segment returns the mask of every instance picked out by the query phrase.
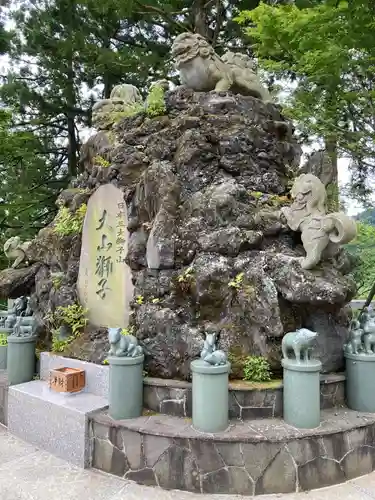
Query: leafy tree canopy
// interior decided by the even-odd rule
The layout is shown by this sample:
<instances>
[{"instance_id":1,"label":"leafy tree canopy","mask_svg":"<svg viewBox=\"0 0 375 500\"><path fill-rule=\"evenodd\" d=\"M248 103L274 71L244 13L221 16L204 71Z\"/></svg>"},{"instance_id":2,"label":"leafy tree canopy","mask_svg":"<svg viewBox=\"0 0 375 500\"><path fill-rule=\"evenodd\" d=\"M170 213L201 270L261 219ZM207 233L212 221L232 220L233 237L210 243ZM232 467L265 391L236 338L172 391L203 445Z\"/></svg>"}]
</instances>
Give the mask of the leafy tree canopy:
<instances>
[{"instance_id":1,"label":"leafy tree canopy","mask_svg":"<svg viewBox=\"0 0 375 500\"><path fill-rule=\"evenodd\" d=\"M367 202L369 187L366 181L369 173L375 171L375 116L374 112L375 96L373 81L375 58L375 47L373 40L375 25L375 3L371 0L332 1L326 0L304 8L293 4L272 6L262 3L255 10L242 12L237 20L246 27L246 31L262 64L277 77L286 78L293 82L296 88L291 97L286 103L286 111L296 121L302 139L323 139L329 152L350 157L352 161L351 167L353 192Z\"/></svg>"}]
</instances>

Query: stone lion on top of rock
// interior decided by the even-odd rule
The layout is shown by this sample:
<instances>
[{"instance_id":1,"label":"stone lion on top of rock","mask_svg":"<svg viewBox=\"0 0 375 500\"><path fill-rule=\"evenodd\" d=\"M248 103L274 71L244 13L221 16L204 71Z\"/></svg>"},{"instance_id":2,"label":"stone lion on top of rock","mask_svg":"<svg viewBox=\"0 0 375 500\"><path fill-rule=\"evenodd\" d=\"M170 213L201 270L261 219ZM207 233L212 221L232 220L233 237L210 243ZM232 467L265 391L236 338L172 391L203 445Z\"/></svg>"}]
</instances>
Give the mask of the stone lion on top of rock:
<instances>
[{"instance_id":1,"label":"stone lion on top of rock","mask_svg":"<svg viewBox=\"0 0 375 500\"><path fill-rule=\"evenodd\" d=\"M271 97L267 89L263 87L255 71L255 65L251 58L244 54L235 53L228 51L220 58L205 38L198 34L188 33L183 33L176 38L172 47L171 53L176 62L176 66L180 73L180 79L182 84L196 91L209 91L214 90L218 92L231 90L236 93L252 96L266 101L271 101Z\"/></svg>"}]
</instances>

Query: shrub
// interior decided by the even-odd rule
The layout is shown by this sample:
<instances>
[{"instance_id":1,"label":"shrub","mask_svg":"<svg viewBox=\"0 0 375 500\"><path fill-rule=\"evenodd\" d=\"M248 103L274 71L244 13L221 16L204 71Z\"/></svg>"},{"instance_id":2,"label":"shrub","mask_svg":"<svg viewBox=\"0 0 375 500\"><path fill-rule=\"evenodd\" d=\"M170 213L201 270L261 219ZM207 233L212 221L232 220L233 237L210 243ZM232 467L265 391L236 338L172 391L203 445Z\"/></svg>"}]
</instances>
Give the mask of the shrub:
<instances>
[{"instance_id":1,"label":"shrub","mask_svg":"<svg viewBox=\"0 0 375 500\"><path fill-rule=\"evenodd\" d=\"M0 334L0 346L7 346L8 344L7 339L7 335L5 334Z\"/></svg>"},{"instance_id":2,"label":"shrub","mask_svg":"<svg viewBox=\"0 0 375 500\"><path fill-rule=\"evenodd\" d=\"M52 352L63 352L70 343L79 336L88 322L87 317L86 319L87 309L76 303L64 307L60 306L52 313L51 313L44 318L51 325L52 333ZM66 326L71 330L71 335L67 338L61 338L60 329L62 326Z\"/></svg>"},{"instance_id":3,"label":"shrub","mask_svg":"<svg viewBox=\"0 0 375 500\"><path fill-rule=\"evenodd\" d=\"M271 373L270 366L268 362L264 357L260 356L248 356L245 361L244 366L244 380L248 381L257 382L266 382L271 380Z\"/></svg>"},{"instance_id":4,"label":"shrub","mask_svg":"<svg viewBox=\"0 0 375 500\"><path fill-rule=\"evenodd\" d=\"M56 217L55 220L54 232L58 234L63 236L80 233L82 230L85 217L87 210L87 204L82 204L74 213L70 211L67 207L60 207L60 208Z\"/></svg>"}]
</instances>

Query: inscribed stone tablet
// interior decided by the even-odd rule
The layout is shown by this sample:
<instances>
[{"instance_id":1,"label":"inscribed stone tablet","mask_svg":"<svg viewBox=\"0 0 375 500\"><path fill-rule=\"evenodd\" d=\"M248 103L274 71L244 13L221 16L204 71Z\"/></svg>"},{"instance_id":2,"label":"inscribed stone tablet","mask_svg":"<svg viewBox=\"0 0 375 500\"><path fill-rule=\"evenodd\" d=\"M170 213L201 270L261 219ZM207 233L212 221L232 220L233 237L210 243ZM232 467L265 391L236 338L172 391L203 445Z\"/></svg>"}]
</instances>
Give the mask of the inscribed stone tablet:
<instances>
[{"instance_id":1,"label":"inscribed stone tablet","mask_svg":"<svg viewBox=\"0 0 375 500\"><path fill-rule=\"evenodd\" d=\"M83 229L79 273L77 286L80 301L83 306L88 309L88 319L93 325L107 327L124 327L128 326L130 308L129 303L133 297L133 287L131 279L131 271L125 260L128 249L127 211L122 192L110 183L98 188L89 200Z\"/></svg>"}]
</instances>

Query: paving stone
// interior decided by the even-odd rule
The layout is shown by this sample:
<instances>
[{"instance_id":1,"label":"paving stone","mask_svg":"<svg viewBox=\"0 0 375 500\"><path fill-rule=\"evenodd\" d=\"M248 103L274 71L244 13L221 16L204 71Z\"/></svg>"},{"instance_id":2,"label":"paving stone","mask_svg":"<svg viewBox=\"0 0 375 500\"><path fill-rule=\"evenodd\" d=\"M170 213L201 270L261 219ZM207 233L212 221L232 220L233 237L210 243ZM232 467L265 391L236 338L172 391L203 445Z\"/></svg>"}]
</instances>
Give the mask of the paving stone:
<instances>
[{"instance_id":1,"label":"paving stone","mask_svg":"<svg viewBox=\"0 0 375 500\"><path fill-rule=\"evenodd\" d=\"M253 495L254 485L249 475L244 468L231 467L223 469L206 474L202 479L202 493L220 493L225 492L229 494L249 495Z\"/></svg>"},{"instance_id":2,"label":"paving stone","mask_svg":"<svg viewBox=\"0 0 375 500\"><path fill-rule=\"evenodd\" d=\"M144 467L144 460L142 450L142 435L136 432L130 431L126 429L121 430L124 448L124 452L127 458L130 468L136 470L140 469Z\"/></svg>"},{"instance_id":3,"label":"paving stone","mask_svg":"<svg viewBox=\"0 0 375 500\"><path fill-rule=\"evenodd\" d=\"M284 449L279 452L268 466L261 477L257 480L255 488L255 494L286 493L296 491L296 477L297 477L295 465L291 456L285 449ZM283 478L282 482L279 478Z\"/></svg>"},{"instance_id":4,"label":"paving stone","mask_svg":"<svg viewBox=\"0 0 375 500\"><path fill-rule=\"evenodd\" d=\"M229 418L232 419L239 419L241 416L241 408L236 399L234 391L230 391L229 394L229 398L228 402L229 406Z\"/></svg>"},{"instance_id":5,"label":"paving stone","mask_svg":"<svg viewBox=\"0 0 375 500\"><path fill-rule=\"evenodd\" d=\"M325 452L324 451L324 456L335 459L335 460L340 461L349 450L350 448L347 436L345 433L336 433L322 438L322 441Z\"/></svg>"},{"instance_id":6,"label":"paving stone","mask_svg":"<svg viewBox=\"0 0 375 500\"><path fill-rule=\"evenodd\" d=\"M294 460L298 465L302 465L324 454L324 449L319 439L309 438L311 439L303 439L291 441L287 443L287 447L292 456Z\"/></svg>"},{"instance_id":7,"label":"paving stone","mask_svg":"<svg viewBox=\"0 0 375 500\"><path fill-rule=\"evenodd\" d=\"M274 408L273 406L266 406L264 407L242 407L241 412L241 418L244 420L248 420L264 418L273 418Z\"/></svg>"},{"instance_id":8,"label":"paving stone","mask_svg":"<svg viewBox=\"0 0 375 500\"><path fill-rule=\"evenodd\" d=\"M118 449L122 451L123 449L123 441L121 433L121 429L116 428L112 426L109 430L109 441Z\"/></svg>"},{"instance_id":9,"label":"paving stone","mask_svg":"<svg viewBox=\"0 0 375 500\"><path fill-rule=\"evenodd\" d=\"M220 469L225 466L224 462L218 451L214 442L205 441L201 440L196 440L192 439L190 444L192 452L195 458L196 463L201 473L205 474L203 473L214 471Z\"/></svg>"},{"instance_id":10,"label":"paving stone","mask_svg":"<svg viewBox=\"0 0 375 500\"><path fill-rule=\"evenodd\" d=\"M341 465L345 473L346 479L350 479L358 477L362 475L368 474L374 470L375 466L375 448L367 446L362 446L356 448L348 453L341 461Z\"/></svg>"},{"instance_id":11,"label":"paving stone","mask_svg":"<svg viewBox=\"0 0 375 500\"><path fill-rule=\"evenodd\" d=\"M155 476L154 471L150 468L146 468L136 471L131 470L126 473L125 478L139 483L146 486L155 486L157 485Z\"/></svg>"},{"instance_id":12,"label":"paving stone","mask_svg":"<svg viewBox=\"0 0 375 500\"><path fill-rule=\"evenodd\" d=\"M172 445L168 449L162 456L156 464L154 470L159 485L164 488L169 489L183 489L181 490L200 492L199 476L199 472L192 453L185 449Z\"/></svg>"},{"instance_id":13,"label":"paving stone","mask_svg":"<svg viewBox=\"0 0 375 500\"><path fill-rule=\"evenodd\" d=\"M338 462L333 460L319 457L297 468L300 488L306 491L314 488L318 485L321 487L329 486L335 484L341 483L345 481L345 476L343 471Z\"/></svg>"},{"instance_id":14,"label":"paving stone","mask_svg":"<svg viewBox=\"0 0 375 500\"><path fill-rule=\"evenodd\" d=\"M93 459L92 463L93 467L103 471L109 473L113 474L117 476L123 477L125 473L129 468L126 458L123 452L119 450L110 443L106 441L95 439L94 442Z\"/></svg>"},{"instance_id":15,"label":"paving stone","mask_svg":"<svg viewBox=\"0 0 375 500\"><path fill-rule=\"evenodd\" d=\"M218 452L227 466L235 466L244 467L244 460L242 452L240 443L216 443L216 448Z\"/></svg>"},{"instance_id":16,"label":"paving stone","mask_svg":"<svg viewBox=\"0 0 375 500\"><path fill-rule=\"evenodd\" d=\"M105 440L109 438L109 433L110 427L107 426L103 424L92 421L92 430L94 437Z\"/></svg>"},{"instance_id":17,"label":"paving stone","mask_svg":"<svg viewBox=\"0 0 375 500\"><path fill-rule=\"evenodd\" d=\"M157 388L153 386L144 385L143 393L144 403L145 408L158 412L160 412L160 400L157 393Z\"/></svg>"},{"instance_id":18,"label":"paving stone","mask_svg":"<svg viewBox=\"0 0 375 500\"><path fill-rule=\"evenodd\" d=\"M143 445L145 461L147 466L152 468L155 464L159 458L169 447L173 442L171 438L167 438L159 436L149 435L144 435L143 440Z\"/></svg>"},{"instance_id":19,"label":"paving stone","mask_svg":"<svg viewBox=\"0 0 375 500\"><path fill-rule=\"evenodd\" d=\"M263 443L243 443L241 446L245 463L245 468L249 473L253 480L257 480L270 463L279 452L281 448L281 444L275 443L261 442Z\"/></svg>"},{"instance_id":20,"label":"paving stone","mask_svg":"<svg viewBox=\"0 0 375 500\"><path fill-rule=\"evenodd\" d=\"M168 415L172 415L180 417L185 417L187 416L185 408L185 401L183 400L165 400L160 403L160 412Z\"/></svg>"}]
</instances>

